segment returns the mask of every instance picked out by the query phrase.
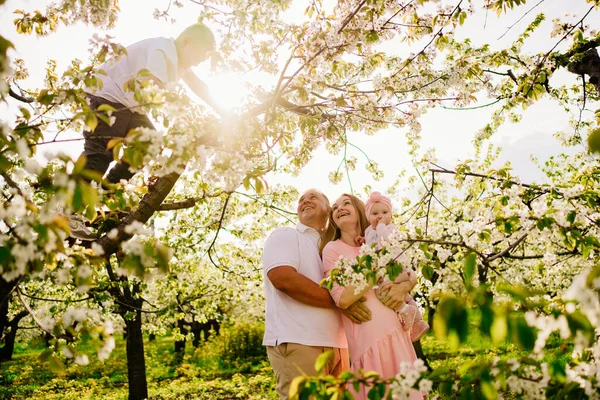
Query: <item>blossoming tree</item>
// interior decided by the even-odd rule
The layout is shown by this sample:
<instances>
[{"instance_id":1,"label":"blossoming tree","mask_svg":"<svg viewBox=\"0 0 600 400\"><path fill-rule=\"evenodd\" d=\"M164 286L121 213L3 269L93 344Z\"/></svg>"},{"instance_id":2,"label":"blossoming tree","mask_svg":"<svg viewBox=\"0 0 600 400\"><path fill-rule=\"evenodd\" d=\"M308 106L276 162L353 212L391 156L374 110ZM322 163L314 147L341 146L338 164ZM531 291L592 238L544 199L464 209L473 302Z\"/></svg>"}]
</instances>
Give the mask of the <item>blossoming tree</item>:
<instances>
[{"instance_id":1,"label":"blossoming tree","mask_svg":"<svg viewBox=\"0 0 600 400\"><path fill-rule=\"evenodd\" d=\"M26 76L28 60L11 60L12 44L0 36L0 93L5 100L23 103L13 122L0 126L0 336L4 337L24 309L55 340L46 355L53 365L60 367L59 353L83 363L87 360L74 343L81 337L93 337L103 358L113 347L111 313L118 313L126 326L130 398L147 398L142 333L142 314L165 309L164 320L171 324L194 302L206 294L188 282L212 276L200 289L223 286L215 272L231 275L256 277L258 248L255 242L284 218L293 195L268 190L264 177L271 171L298 173L322 143L336 155L351 146L353 134L372 134L391 125L404 128L427 189L402 217L402 233L389 242L385 255L365 251L363 259L384 267L392 260L420 266L424 293L436 315L432 320L436 334L457 346L469 332L469 307L480 314L481 331L498 343L509 340L540 355L551 331L574 339L577 358L563 369L535 360L526 364L515 360L475 366L465 376L456 371L435 371L427 377L409 368L391 384L392 394L400 397L413 386L426 390L433 380L442 394L456 389L490 398L507 391L535 395L597 394L598 269L596 265L598 176L596 160L583 151L572 158L558 157L547 165L548 185L524 184L506 168L490 169L493 153L484 154L485 142L505 120L518 121L521 110L546 97L569 109L598 98L598 34L585 24L597 14L598 0L577 0L590 8L576 19L554 20L550 38L552 45L539 55L522 50L532 34L544 24L544 14L535 16L509 47L497 50L458 37L462 26L477 13L499 14L520 9L525 19L533 8L525 0L371 1L306 2L305 16L294 23L283 20L288 1L254 2L245 0L173 1L171 5L188 8L213 25L221 38L219 50L225 68L258 69L273 78L271 87L253 86L237 123L225 123L191 101L181 87L157 88L140 78L127 84L144 110L163 126L158 130L133 130L124 140L111 142L116 156L124 158L138 174L129 184L102 188L99 177L83 169L83 163L65 156L44 166L34 156L43 143L60 143L62 131L94 128L99 120L110 121L111 109L90 110L83 90L97 85L98 66L109 57L119 57L124 48L106 38L94 37L90 64L75 60L62 74L50 63L43 89L18 91L18 82ZM461 108L475 105L478 97L487 98L496 111L488 125L474 135L478 160L447 169L419 160L420 119L424 112L441 104ZM63 26L79 21L104 29L116 23L119 13L118 0L60 0L42 11L19 10L14 27L22 34L48 35ZM344 396L344 382L373 385L375 396L384 396L388 387L375 376L346 376L316 379L317 385L298 384L299 393ZM32 307L32 290L38 282L63 286L68 305L42 320ZM88 247L68 240L68 225L57 209L88 215L101 237ZM561 138L567 146L583 143L587 130L598 125L597 118L582 111L573 121L573 133ZM563 67L574 73L572 83L555 86L552 75ZM384 49L391 43L407 42L408 54L394 54ZM367 164L375 179L382 176L375 159ZM356 160L346 158L346 171L356 168ZM254 224L247 220L263 213L269 214ZM156 16L168 16L168 4ZM90 306L72 306L83 298ZM339 181L339 171L330 176Z\"/></svg>"}]
</instances>

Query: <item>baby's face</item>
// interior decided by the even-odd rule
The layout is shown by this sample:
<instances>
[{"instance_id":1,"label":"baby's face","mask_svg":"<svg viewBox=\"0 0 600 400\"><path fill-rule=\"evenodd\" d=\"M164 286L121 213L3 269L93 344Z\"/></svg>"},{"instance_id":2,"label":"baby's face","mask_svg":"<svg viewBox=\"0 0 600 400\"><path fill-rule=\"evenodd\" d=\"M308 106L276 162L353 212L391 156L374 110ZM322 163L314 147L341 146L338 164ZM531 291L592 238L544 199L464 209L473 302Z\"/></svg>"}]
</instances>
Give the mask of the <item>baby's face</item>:
<instances>
[{"instance_id":1,"label":"baby's face","mask_svg":"<svg viewBox=\"0 0 600 400\"><path fill-rule=\"evenodd\" d=\"M372 228L376 228L379 222L382 222L387 225L387 224L391 223L391 213L388 207L382 203L375 203L372 208L369 217L369 222Z\"/></svg>"}]
</instances>

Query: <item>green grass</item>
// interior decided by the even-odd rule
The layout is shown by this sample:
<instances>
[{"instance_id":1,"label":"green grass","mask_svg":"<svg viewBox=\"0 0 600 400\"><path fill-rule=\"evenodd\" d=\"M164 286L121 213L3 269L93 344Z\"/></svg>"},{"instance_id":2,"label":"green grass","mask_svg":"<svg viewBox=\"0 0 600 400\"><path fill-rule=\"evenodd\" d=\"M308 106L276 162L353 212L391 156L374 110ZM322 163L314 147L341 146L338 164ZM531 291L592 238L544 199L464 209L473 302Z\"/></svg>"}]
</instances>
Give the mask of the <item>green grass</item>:
<instances>
[{"instance_id":1,"label":"green grass","mask_svg":"<svg viewBox=\"0 0 600 400\"><path fill-rule=\"evenodd\" d=\"M466 343L461 344L459 348L455 351L451 350L449 345L444 341L436 339L433 335L429 333L421 340L424 351L428 357L429 362L433 368L446 367L453 369L458 369L466 363L480 363L492 361L496 357L503 359L520 358L531 356L530 353L521 349L516 345L505 343L498 346L493 346L491 339L483 336L477 331L475 326L473 326ZM542 361L547 362L560 361L566 363L570 361L573 347L571 343L563 342L557 334L553 334L549 338Z\"/></svg>"},{"instance_id":2,"label":"green grass","mask_svg":"<svg viewBox=\"0 0 600 400\"><path fill-rule=\"evenodd\" d=\"M196 350L188 343L183 361L179 364L174 362L174 341L172 337L163 337L151 342L145 341L147 378L150 398L155 399L276 399L275 380L260 341L262 328L251 327L246 329L237 328L229 330L225 329L223 335L209 341ZM101 362L92 358L88 366L67 365L63 374L57 375L51 372L46 365L38 360L39 354L45 349L42 343L34 341L26 345L21 343L17 344L14 360L0 365L0 399L127 399L127 370L125 354L125 341L117 334L116 347L108 360ZM433 368L448 367L457 371L467 364L492 361L494 357L507 358L521 358L529 354L512 345L492 346L490 340L482 336L473 328L467 342L460 346L457 351L452 351L445 341L436 340L430 332L422 340L423 347ZM544 361L568 363L573 346L562 342L557 335L550 337Z\"/></svg>"},{"instance_id":3,"label":"green grass","mask_svg":"<svg viewBox=\"0 0 600 400\"><path fill-rule=\"evenodd\" d=\"M197 350L188 343L183 361L179 364L174 363L174 341L172 337L164 337L152 342L145 341L146 365L149 394L152 399L276 399L275 380L271 369L265 357L249 357L248 361L224 362L220 356L221 343L217 340L209 341ZM22 344L16 345L14 360L0 365L0 399L127 399L127 369L125 354L125 341L117 335L116 346L108 360L102 362L92 358L88 366L66 365L65 372L59 375L50 372L47 365L38 360L38 356L45 348L43 344L33 341L26 347Z\"/></svg>"}]
</instances>

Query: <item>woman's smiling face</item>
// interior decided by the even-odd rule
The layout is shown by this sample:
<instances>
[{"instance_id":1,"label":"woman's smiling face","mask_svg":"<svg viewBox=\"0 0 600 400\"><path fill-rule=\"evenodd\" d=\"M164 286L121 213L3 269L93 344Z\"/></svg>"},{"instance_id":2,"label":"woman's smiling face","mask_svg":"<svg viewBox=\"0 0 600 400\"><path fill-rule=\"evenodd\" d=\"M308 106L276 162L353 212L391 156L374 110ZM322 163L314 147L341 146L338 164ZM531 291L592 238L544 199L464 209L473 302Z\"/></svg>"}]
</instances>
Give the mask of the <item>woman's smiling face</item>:
<instances>
[{"instance_id":1,"label":"woman's smiling face","mask_svg":"<svg viewBox=\"0 0 600 400\"><path fill-rule=\"evenodd\" d=\"M345 196L341 196L340 198L336 200L332 206L332 216L333 220L340 230L344 230L344 228L348 228L352 229L357 226L358 222L357 216L357 212L349 197Z\"/></svg>"}]
</instances>

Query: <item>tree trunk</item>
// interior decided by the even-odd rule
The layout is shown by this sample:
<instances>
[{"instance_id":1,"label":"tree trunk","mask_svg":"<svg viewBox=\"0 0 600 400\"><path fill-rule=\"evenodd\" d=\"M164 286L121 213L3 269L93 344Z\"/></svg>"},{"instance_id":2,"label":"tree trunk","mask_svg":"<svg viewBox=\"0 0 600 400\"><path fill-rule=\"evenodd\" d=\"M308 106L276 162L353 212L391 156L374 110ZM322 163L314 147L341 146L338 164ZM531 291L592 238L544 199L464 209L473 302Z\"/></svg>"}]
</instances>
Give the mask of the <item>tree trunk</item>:
<instances>
[{"instance_id":1,"label":"tree trunk","mask_svg":"<svg viewBox=\"0 0 600 400\"><path fill-rule=\"evenodd\" d=\"M434 323L434 317L436 309L432 307L428 307L428 311L427 309L428 315L428 323L430 327L430 330L433 331Z\"/></svg>"},{"instance_id":2,"label":"tree trunk","mask_svg":"<svg viewBox=\"0 0 600 400\"><path fill-rule=\"evenodd\" d=\"M8 361L12 360L12 355L13 357L16 335L18 329L18 325L21 319L28 315L28 311L24 310L19 313L10 321L9 326L9 331L3 339L4 346L0 349L0 361Z\"/></svg>"},{"instance_id":3,"label":"tree trunk","mask_svg":"<svg viewBox=\"0 0 600 400\"><path fill-rule=\"evenodd\" d=\"M12 292L14 288L18 283L18 279L8 282L1 277L0 278L0 338L2 338L4 334L5 329L9 328L10 322L8 318L9 303Z\"/></svg>"},{"instance_id":4,"label":"tree trunk","mask_svg":"<svg viewBox=\"0 0 600 400\"><path fill-rule=\"evenodd\" d=\"M119 303L119 308L118 312L125 322L126 348L128 376L129 396L129 400L140 400L148 398L148 393L146 376L144 346L142 328L142 317L141 313L143 300L139 295L140 288L138 283L131 283L124 277L120 277L121 288L112 288L111 293ZM116 280L109 261L107 265L111 279Z\"/></svg>"},{"instance_id":5,"label":"tree trunk","mask_svg":"<svg viewBox=\"0 0 600 400\"><path fill-rule=\"evenodd\" d=\"M194 348L198 348L201 340L201 327L199 322L195 320L194 320L191 325L191 331L193 335L193 339L192 344Z\"/></svg>"},{"instance_id":6,"label":"tree trunk","mask_svg":"<svg viewBox=\"0 0 600 400\"><path fill-rule=\"evenodd\" d=\"M156 335L154 333L150 333L149 336L148 340L151 342L155 341L156 339Z\"/></svg>"},{"instance_id":7,"label":"tree trunk","mask_svg":"<svg viewBox=\"0 0 600 400\"><path fill-rule=\"evenodd\" d=\"M185 352L186 340L185 337L181 340L175 341L174 348L174 362L179 365L183 360ZM181 319L177 321L177 326L181 334L186 335L188 331L186 327L186 321Z\"/></svg>"},{"instance_id":8,"label":"tree trunk","mask_svg":"<svg viewBox=\"0 0 600 400\"><path fill-rule=\"evenodd\" d=\"M129 395L129 400L139 400L146 399L148 395L145 366L144 345L143 341L141 311L136 311L134 319L125 320L127 328L127 336L126 349L128 373Z\"/></svg>"},{"instance_id":9,"label":"tree trunk","mask_svg":"<svg viewBox=\"0 0 600 400\"><path fill-rule=\"evenodd\" d=\"M49 348L51 345L51 343L50 343L53 338L53 336L47 332L44 332L42 336L43 336L44 343L46 348Z\"/></svg>"},{"instance_id":10,"label":"tree trunk","mask_svg":"<svg viewBox=\"0 0 600 400\"><path fill-rule=\"evenodd\" d=\"M412 343L415 350L415 352L418 358L424 361L424 363L427 368L427 369L431 371L432 369L428 362L427 358L424 353L421 345L420 340L417 341Z\"/></svg>"}]
</instances>

